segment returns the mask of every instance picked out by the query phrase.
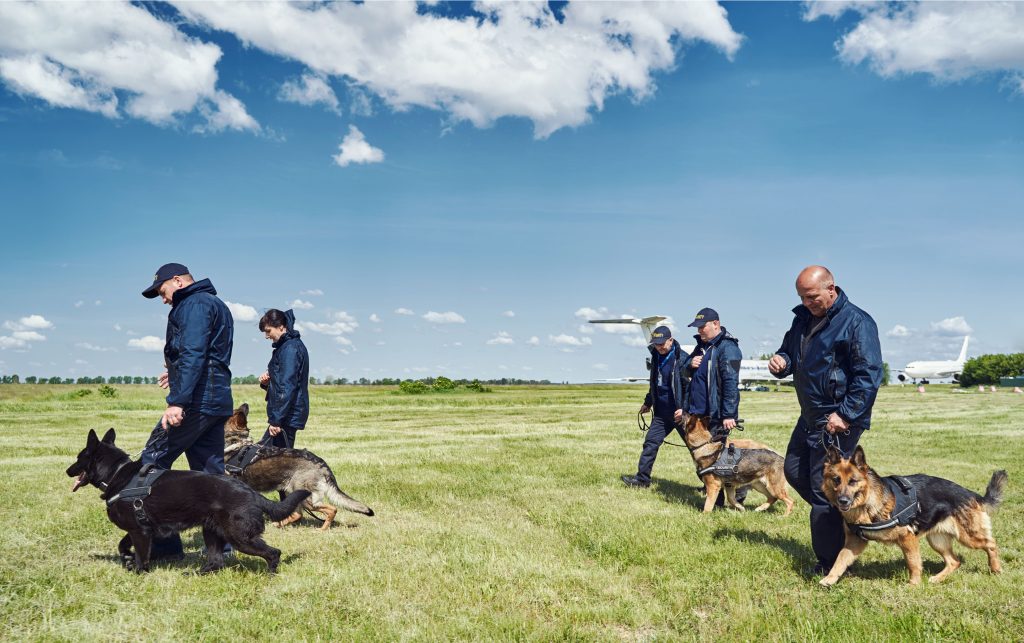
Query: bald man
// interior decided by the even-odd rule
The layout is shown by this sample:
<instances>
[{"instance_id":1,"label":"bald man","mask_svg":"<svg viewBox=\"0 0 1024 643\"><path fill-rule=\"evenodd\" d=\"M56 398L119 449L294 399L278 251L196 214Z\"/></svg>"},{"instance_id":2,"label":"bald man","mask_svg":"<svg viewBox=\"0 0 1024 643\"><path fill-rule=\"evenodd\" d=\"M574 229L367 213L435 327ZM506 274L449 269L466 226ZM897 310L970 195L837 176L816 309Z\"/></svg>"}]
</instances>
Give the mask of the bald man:
<instances>
[{"instance_id":1,"label":"bald man","mask_svg":"<svg viewBox=\"0 0 1024 643\"><path fill-rule=\"evenodd\" d=\"M810 520L812 547L817 560L812 575L822 575L830 570L845 541L841 513L829 504L821 489L826 445L833 445L850 458L862 432L870 427L871 412L882 378L882 360L876 323L867 313L853 304L835 283L832 273L824 266L809 266L799 273L795 286L802 304L793 309L795 318L780 347L769 363L769 371L779 379L792 374L801 410L786 453L785 472L787 480L811 506Z\"/></svg>"}]
</instances>

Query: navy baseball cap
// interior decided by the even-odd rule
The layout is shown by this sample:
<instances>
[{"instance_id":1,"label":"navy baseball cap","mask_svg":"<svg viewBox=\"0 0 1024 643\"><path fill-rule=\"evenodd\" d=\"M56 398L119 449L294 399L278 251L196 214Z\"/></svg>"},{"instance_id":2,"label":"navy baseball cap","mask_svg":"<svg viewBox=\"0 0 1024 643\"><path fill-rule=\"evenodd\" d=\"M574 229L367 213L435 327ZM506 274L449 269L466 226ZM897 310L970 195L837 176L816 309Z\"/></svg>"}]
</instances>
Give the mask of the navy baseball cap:
<instances>
[{"instance_id":1,"label":"navy baseball cap","mask_svg":"<svg viewBox=\"0 0 1024 643\"><path fill-rule=\"evenodd\" d=\"M154 280L151 286L142 292L142 295L147 298L153 298L157 297L160 286L166 281L176 276L190 274L189 270L186 266L176 263L169 263L160 267L154 276Z\"/></svg>"},{"instance_id":2,"label":"navy baseball cap","mask_svg":"<svg viewBox=\"0 0 1024 643\"><path fill-rule=\"evenodd\" d=\"M651 337L651 344L659 345L664 344L667 340L671 338L671 330L666 326L658 326L653 331Z\"/></svg>"},{"instance_id":3,"label":"navy baseball cap","mask_svg":"<svg viewBox=\"0 0 1024 643\"><path fill-rule=\"evenodd\" d=\"M714 309L708 308L702 308L696 315L693 322L692 322L687 326L698 328L711 321L719 321L719 314Z\"/></svg>"}]
</instances>

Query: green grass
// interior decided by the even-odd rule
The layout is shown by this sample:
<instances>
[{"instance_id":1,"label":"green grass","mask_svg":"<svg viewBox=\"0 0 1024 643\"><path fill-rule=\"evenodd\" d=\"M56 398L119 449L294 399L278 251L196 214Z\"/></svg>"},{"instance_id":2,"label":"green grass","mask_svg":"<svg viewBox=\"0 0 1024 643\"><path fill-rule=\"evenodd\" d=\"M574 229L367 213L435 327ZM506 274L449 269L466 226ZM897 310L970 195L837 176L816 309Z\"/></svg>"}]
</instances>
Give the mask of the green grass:
<instances>
[{"instance_id":1,"label":"green grass","mask_svg":"<svg viewBox=\"0 0 1024 643\"><path fill-rule=\"evenodd\" d=\"M3 530L0 534L0 635L7 639L82 640L412 639L561 640L1019 640L1024 624L1021 602L1022 571L1024 395L955 393L935 385L924 396L896 387L884 389L875 407L875 426L862 440L870 462L881 474L929 472L980 492L997 467L1011 473L1006 500L993 522L1006 570L1000 577L988 573L984 553L958 549L965 563L944 585L910 587L900 550L873 544L837 587L826 591L804 575L811 562L807 505L798 499L794 514L719 511L705 517L692 463L685 449L662 447L651 490L624 489L617 476L634 472L642 438L634 424L643 389L628 386L496 387L493 393L403 396L387 390L352 387L313 387L313 419L298 441L330 462L343 489L378 512L373 519L343 512L334 530L321 534L310 520L283 530L268 526L266 540L284 551L279 575L270 578L262 560L239 554L221 574L198 577L200 537L197 531L185 533L186 561L159 565L145 577L127 573L116 564L115 545L121 534L107 519L95 487L70 494L71 480L63 473L83 445L88 429L117 428L119 446L135 455L164 407L156 386L119 386L117 398L72 395L79 386L0 386L0 451ZM784 451L797 409L792 392L743 394L746 434ZM250 402L254 426L262 416L262 393L256 386L235 387L235 403ZM927 574L942 568L938 554L923 546Z\"/></svg>"}]
</instances>

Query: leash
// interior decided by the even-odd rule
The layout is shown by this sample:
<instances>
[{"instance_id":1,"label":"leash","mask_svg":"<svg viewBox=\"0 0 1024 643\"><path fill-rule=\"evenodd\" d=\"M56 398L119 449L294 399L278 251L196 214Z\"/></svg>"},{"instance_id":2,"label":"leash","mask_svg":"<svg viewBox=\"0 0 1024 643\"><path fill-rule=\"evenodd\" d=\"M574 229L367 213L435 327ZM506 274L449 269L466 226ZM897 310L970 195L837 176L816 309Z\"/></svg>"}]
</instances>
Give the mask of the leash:
<instances>
[{"instance_id":1,"label":"leash","mask_svg":"<svg viewBox=\"0 0 1024 643\"><path fill-rule=\"evenodd\" d=\"M637 418L637 424L640 431L646 434L650 427L642 411L638 411ZM666 439L663 444L686 448L692 452L717 440L711 440L701 445L692 448L685 444L680 444L669 441ZM743 425L744 419L741 418L736 420L736 424L735 429L741 431L745 429ZM673 426L682 433L683 426L673 423Z\"/></svg>"},{"instance_id":2,"label":"leash","mask_svg":"<svg viewBox=\"0 0 1024 643\"><path fill-rule=\"evenodd\" d=\"M850 436L850 430L846 429L840 433L832 433L827 430L828 419L826 415L816 423L816 427L821 431L821 443L823 448L833 447L843 453L840 441L840 435L846 436Z\"/></svg>"}]
</instances>

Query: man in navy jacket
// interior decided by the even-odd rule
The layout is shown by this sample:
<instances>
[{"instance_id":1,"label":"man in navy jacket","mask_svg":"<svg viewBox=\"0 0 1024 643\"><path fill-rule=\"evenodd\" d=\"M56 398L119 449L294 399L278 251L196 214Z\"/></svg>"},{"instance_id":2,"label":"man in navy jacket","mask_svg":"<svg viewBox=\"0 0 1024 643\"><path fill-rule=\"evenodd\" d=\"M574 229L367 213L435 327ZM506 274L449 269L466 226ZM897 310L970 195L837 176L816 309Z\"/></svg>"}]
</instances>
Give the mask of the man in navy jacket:
<instances>
[{"instance_id":1,"label":"man in navy jacket","mask_svg":"<svg viewBox=\"0 0 1024 643\"><path fill-rule=\"evenodd\" d=\"M786 453L785 472L788 481L811 506L810 516L812 545L817 561L813 574L828 573L845 541L840 512L829 504L821 489L826 445L835 445L847 458L851 457L862 432L870 427L871 412L882 378L882 361L877 327L871 316L850 302L845 293L835 285L832 273L824 266L809 266L797 277L796 290L803 304L793 309L795 318L780 347L769 363L769 372L780 378L792 374L801 410Z\"/></svg>"},{"instance_id":2,"label":"man in navy jacket","mask_svg":"<svg viewBox=\"0 0 1024 643\"><path fill-rule=\"evenodd\" d=\"M150 299L160 296L163 302L171 307L168 318L164 351L166 371L159 379L160 386L169 390L166 400L168 406L153 431L141 455L142 462L169 470L177 458L184 452L191 470L217 474L224 474L224 425L233 412L230 364L233 341L233 320L229 309L216 295L216 291L208 279L196 282L184 265L171 263L163 266L155 274L153 283L141 294ZM176 536L165 541L154 541L153 557L175 557L181 555L181 540Z\"/></svg>"}]
</instances>

